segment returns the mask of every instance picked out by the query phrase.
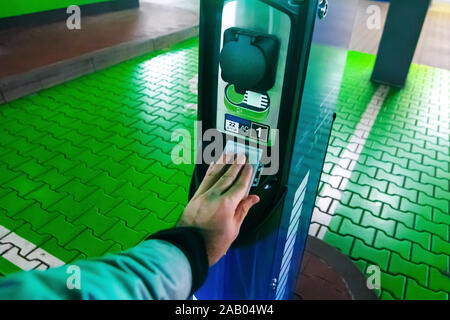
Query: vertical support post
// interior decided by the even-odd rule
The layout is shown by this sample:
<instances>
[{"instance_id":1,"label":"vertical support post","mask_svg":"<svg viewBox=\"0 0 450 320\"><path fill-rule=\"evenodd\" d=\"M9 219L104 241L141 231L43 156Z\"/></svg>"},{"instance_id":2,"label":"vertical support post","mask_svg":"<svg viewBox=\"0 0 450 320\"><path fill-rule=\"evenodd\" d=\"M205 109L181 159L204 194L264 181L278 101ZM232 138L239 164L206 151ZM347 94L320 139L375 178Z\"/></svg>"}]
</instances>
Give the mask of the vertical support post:
<instances>
[{"instance_id":1,"label":"vertical support post","mask_svg":"<svg viewBox=\"0 0 450 320\"><path fill-rule=\"evenodd\" d=\"M375 65L371 79L374 82L402 88L405 84L425 19L431 0L391 0L391 2L378 51Z\"/></svg>"}]
</instances>

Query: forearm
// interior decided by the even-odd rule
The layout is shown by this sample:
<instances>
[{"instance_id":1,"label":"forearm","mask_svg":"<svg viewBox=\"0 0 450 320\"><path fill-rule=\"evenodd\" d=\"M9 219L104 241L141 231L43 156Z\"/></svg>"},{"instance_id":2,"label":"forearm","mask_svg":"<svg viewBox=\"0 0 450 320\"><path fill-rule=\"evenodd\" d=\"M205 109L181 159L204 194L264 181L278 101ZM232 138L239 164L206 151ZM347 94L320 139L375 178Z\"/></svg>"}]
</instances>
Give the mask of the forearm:
<instances>
[{"instance_id":1,"label":"forearm","mask_svg":"<svg viewBox=\"0 0 450 320\"><path fill-rule=\"evenodd\" d=\"M196 232L191 229L172 229L172 231L167 231L155 234L150 239L127 251L119 254L111 254L99 259L79 261L74 264L78 267L80 279L78 288L73 288L70 283L76 275L68 272L68 266L42 271L22 272L8 277L0 283L0 299L186 299L204 281L207 271L207 259L204 245ZM180 244L180 240L186 244Z\"/></svg>"}]
</instances>

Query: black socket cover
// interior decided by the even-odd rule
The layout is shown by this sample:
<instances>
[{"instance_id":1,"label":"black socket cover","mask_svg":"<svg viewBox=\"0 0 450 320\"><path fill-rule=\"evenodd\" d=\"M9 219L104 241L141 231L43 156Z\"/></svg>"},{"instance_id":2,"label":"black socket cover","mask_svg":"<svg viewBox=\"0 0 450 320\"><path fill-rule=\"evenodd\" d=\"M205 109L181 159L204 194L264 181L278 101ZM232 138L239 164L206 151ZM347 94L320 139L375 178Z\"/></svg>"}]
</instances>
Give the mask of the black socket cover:
<instances>
[{"instance_id":1,"label":"black socket cover","mask_svg":"<svg viewBox=\"0 0 450 320\"><path fill-rule=\"evenodd\" d=\"M242 94L247 90L264 93L273 87L275 80L279 50L279 41L277 37L273 35L263 34L248 30L237 28L229 28L224 33L223 47L219 57L221 69L221 76L224 81L234 85L236 91Z\"/></svg>"}]
</instances>

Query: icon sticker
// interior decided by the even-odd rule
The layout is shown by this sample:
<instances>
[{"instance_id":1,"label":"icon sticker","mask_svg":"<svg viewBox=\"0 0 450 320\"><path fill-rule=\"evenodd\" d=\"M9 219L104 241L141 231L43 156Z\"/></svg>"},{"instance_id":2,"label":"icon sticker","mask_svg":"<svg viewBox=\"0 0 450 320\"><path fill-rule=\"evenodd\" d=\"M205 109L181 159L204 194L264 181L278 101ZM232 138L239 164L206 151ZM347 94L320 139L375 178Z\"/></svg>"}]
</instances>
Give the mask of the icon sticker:
<instances>
[{"instance_id":1,"label":"icon sticker","mask_svg":"<svg viewBox=\"0 0 450 320\"><path fill-rule=\"evenodd\" d=\"M269 134L270 127L266 125L258 123L245 119L235 116L229 114L225 114L225 131L251 138L260 141L267 142Z\"/></svg>"},{"instance_id":2,"label":"icon sticker","mask_svg":"<svg viewBox=\"0 0 450 320\"><path fill-rule=\"evenodd\" d=\"M239 134L239 123L231 120L226 120L225 123L225 130L228 131Z\"/></svg>"},{"instance_id":3,"label":"icon sticker","mask_svg":"<svg viewBox=\"0 0 450 320\"><path fill-rule=\"evenodd\" d=\"M262 142L267 142L269 131L269 126L263 125L258 123L252 122L250 133L250 137L254 139L264 141Z\"/></svg>"}]
</instances>

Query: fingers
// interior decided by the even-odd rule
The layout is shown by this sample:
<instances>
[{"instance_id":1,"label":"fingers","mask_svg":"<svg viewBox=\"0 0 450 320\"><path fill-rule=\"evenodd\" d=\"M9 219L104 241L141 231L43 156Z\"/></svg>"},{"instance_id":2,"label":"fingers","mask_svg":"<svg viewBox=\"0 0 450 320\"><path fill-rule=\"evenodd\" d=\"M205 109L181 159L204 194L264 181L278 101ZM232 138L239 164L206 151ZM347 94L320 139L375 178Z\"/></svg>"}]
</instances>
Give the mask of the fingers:
<instances>
[{"instance_id":1,"label":"fingers","mask_svg":"<svg viewBox=\"0 0 450 320\"><path fill-rule=\"evenodd\" d=\"M222 154L216 162L212 162L209 167L202 182L197 190L196 194L202 194L207 191L216 183L226 170L228 164L233 160L234 156L231 152L228 154Z\"/></svg>"},{"instance_id":2,"label":"fingers","mask_svg":"<svg viewBox=\"0 0 450 320\"><path fill-rule=\"evenodd\" d=\"M221 194L225 192L232 186L239 174L246 161L246 158L245 154L238 154L236 158L231 165L226 171L217 181L214 185L211 190L214 190L217 194Z\"/></svg>"},{"instance_id":3,"label":"fingers","mask_svg":"<svg viewBox=\"0 0 450 320\"><path fill-rule=\"evenodd\" d=\"M247 192L249 189L251 183L253 170L253 166L247 163L242 170L242 172L238 179L226 193L226 196L230 198L238 203L239 202L245 197Z\"/></svg>"},{"instance_id":4,"label":"fingers","mask_svg":"<svg viewBox=\"0 0 450 320\"><path fill-rule=\"evenodd\" d=\"M260 201L260 198L256 195L251 195L241 201L238 206L236 210L235 217L237 225L240 228L251 207L252 207Z\"/></svg>"}]
</instances>

